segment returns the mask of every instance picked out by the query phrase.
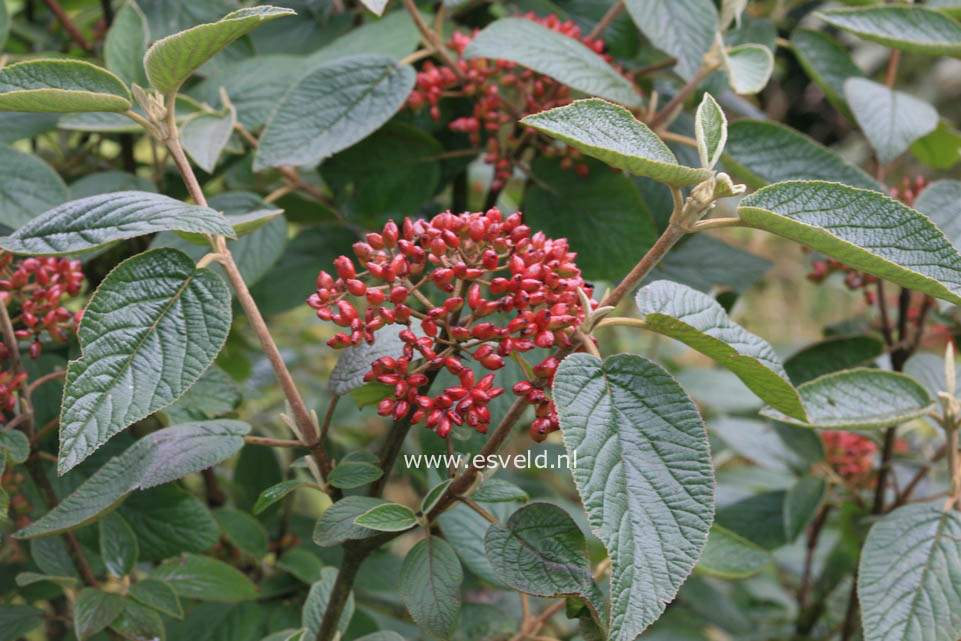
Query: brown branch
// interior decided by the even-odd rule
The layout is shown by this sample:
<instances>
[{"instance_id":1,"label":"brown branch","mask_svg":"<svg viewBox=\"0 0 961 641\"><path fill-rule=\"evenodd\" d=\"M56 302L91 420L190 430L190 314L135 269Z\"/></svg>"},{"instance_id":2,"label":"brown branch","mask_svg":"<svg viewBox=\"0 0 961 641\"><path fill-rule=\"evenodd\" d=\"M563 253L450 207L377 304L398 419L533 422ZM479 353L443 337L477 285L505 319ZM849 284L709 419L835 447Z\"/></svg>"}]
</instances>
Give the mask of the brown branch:
<instances>
[{"instance_id":1,"label":"brown branch","mask_svg":"<svg viewBox=\"0 0 961 641\"><path fill-rule=\"evenodd\" d=\"M422 36L426 44L433 49L443 62L447 66L454 72L460 82L465 82L466 78L463 72L452 57L442 42L440 38L424 21L413 0L404 0L404 5Z\"/></svg>"},{"instance_id":2,"label":"brown branch","mask_svg":"<svg viewBox=\"0 0 961 641\"><path fill-rule=\"evenodd\" d=\"M93 53L93 47L79 31L61 6L57 0L43 0L47 6L77 45L85 51L89 53Z\"/></svg>"},{"instance_id":3,"label":"brown branch","mask_svg":"<svg viewBox=\"0 0 961 641\"><path fill-rule=\"evenodd\" d=\"M653 72L672 67L678 63L677 58L669 57L664 59L641 67L629 73L633 76L643 76Z\"/></svg>"},{"instance_id":4,"label":"brown branch","mask_svg":"<svg viewBox=\"0 0 961 641\"><path fill-rule=\"evenodd\" d=\"M612 5L586 37L588 39L596 39L605 31L624 8L623 0L616 0L616 2Z\"/></svg>"},{"instance_id":5,"label":"brown branch","mask_svg":"<svg viewBox=\"0 0 961 641\"><path fill-rule=\"evenodd\" d=\"M298 440L273 438L248 435L244 437L245 442L249 444L273 447L298 448L307 448L306 444Z\"/></svg>"},{"instance_id":6,"label":"brown branch","mask_svg":"<svg viewBox=\"0 0 961 641\"><path fill-rule=\"evenodd\" d=\"M803 611L805 608L810 585L814 554L821 532L826 522L830 507L829 503L822 506L810 527L807 534L807 539L806 552L801 584L798 593L798 605L799 611Z\"/></svg>"},{"instance_id":7,"label":"brown branch","mask_svg":"<svg viewBox=\"0 0 961 641\"><path fill-rule=\"evenodd\" d=\"M683 101L696 90L701 83L712 73L716 70L717 64L704 64L690 81L688 81L668 103L665 107L654 115L648 124L650 128L655 130L663 124L666 120Z\"/></svg>"}]
</instances>

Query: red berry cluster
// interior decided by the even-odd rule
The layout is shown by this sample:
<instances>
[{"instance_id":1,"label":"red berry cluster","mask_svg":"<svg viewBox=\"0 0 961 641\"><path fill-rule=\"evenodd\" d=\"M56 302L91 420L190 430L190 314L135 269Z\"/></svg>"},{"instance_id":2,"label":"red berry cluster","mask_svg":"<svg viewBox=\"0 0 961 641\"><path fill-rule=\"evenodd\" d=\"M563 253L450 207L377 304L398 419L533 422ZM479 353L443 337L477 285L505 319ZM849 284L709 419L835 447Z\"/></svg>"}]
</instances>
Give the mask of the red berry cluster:
<instances>
[{"instance_id":1,"label":"red berry cluster","mask_svg":"<svg viewBox=\"0 0 961 641\"><path fill-rule=\"evenodd\" d=\"M440 117L439 101L444 96L466 96L474 99L472 115L455 119L447 125L453 131L467 134L474 145L480 145L482 131L487 133L485 161L494 167L493 189L499 189L511 177L514 165L525 144L531 144L546 155L562 154L561 166L566 169L573 166L579 175L586 176L589 170L587 165L578 161L583 155L573 148L561 148L549 141L537 138L533 130L520 137L513 124L525 115L568 104L572 101L570 88L548 77L520 67L507 60L463 59L463 52L474 36L455 32L447 45L458 54L457 65L465 80L457 91L460 80L451 69L426 61L418 74L415 88L408 99L408 104L414 111L429 105L431 116L437 121ZM610 61L603 53L606 44L601 40L581 37L580 29L572 20L562 21L554 14L540 19L531 12L523 17L581 42ZM504 137L497 136L503 129Z\"/></svg>"},{"instance_id":2,"label":"red berry cluster","mask_svg":"<svg viewBox=\"0 0 961 641\"><path fill-rule=\"evenodd\" d=\"M429 220L405 219L400 227L388 220L381 233L369 233L353 246L354 260L344 255L334 261L336 275L321 271L317 279L318 289L307 301L320 317L346 329L327 341L334 348L375 342L375 332L392 323L408 326L398 334L404 345L400 358L383 357L374 362L364 379L393 387L392 393L379 404L378 413L399 420L408 417L414 424L422 422L445 438L455 426L466 425L485 434L490 422L489 401L504 392L493 384L493 372L477 378L469 362L474 361L490 372L504 367L506 358L539 348L571 347L573 333L585 317L577 289L591 290L582 279L566 239L550 239L523 224L520 212L505 217L496 207L484 213L441 213ZM546 432L556 428L556 418L543 390L529 398L538 409L538 419L547 418L550 426L537 423ZM426 391L434 373L443 368L459 379L459 383L431 397ZM534 367L533 386L546 387L557 366L556 359L549 357ZM350 298L363 300L367 306L360 312Z\"/></svg>"},{"instance_id":3,"label":"red berry cluster","mask_svg":"<svg viewBox=\"0 0 961 641\"><path fill-rule=\"evenodd\" d=\"M869 473L872 469L874 456L878 449L877 444L865 437L855 433L838 431L836 432L822 432L821 437L824 447L826 460L840 476L849 481L860 479Z\"/></svg>"},{"instance_id":4,"label":"red berry cluster","mask_svg":"<svg viewBox=\"0 0 961 641\"><path fill-rule=\"evenodd\" d=\"M84 280L80 262L61 258L28 258L15 262L12 254L0 253L0 303L6 306L10 315L16 338L20 340L32 339L28 350L32 358L38 358L42 350L41 338L45 332L52 340L61 343L66 342L79 321L80 313L74 314L61 305L62 298L79 294ZM5 415L15 408L17 391L23 384L27 374L3 370L3 364L10 356L6 345L0 344L0 424L6 420Z\"/></svg>"}]
</instances>

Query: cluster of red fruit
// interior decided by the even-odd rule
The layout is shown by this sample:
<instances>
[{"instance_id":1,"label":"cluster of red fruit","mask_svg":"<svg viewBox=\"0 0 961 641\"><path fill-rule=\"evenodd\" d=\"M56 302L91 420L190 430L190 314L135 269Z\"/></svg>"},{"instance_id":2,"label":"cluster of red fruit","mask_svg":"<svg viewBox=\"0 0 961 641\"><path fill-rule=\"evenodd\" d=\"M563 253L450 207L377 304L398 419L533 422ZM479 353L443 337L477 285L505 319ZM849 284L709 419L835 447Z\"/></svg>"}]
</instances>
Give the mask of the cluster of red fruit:
<instances>
[{"instance_id":1,"label":"cluster of red fruit","mask_svg":"<svg viewBox=\"0 0 961 641\"><path fill-rule=\"evenodd\" d=\"M821 437L824 447L826 460L838 474L846 480L852 481L860 479L870 473L873 467L874 456L878 449L877 443L861 435L849 432L821 432Z\"/></svg>"},{"instance_id":2,"label":"cluster of red fruit","mask_svg":"<svg viewBox=\"0 0 961 641\"><path fill-rule=\"evenodd\" d=\"M855 291L863 288L867 304L872 305L877 301L875 292L865 289L870 285L877 282L877 277L867 274L833 259L829 258L825 260L815 260L812 265L812 271L806 276L810 280L819 284L832 274L838 272L844 273L844 283L849 289ZM915 199L929 182L923 176L917 176L914 180L904 177L900 187L892 187L889 191L891 197L899 199L909 206L913 206Z\"/></svg>"},{"instance_id":3,"label":"cluster of red fruit","mask_svg":"<svg viewBox=\"0 0 961 641\"><path fill-rule=\"evenodd\" d=\"M484 161L494 167L493 189L500 189L511 176L518 157L528 145L533 145L545 155L561 155L561 166L565 169L573 167L580 176L587 176L589 169L582 161L580 152L572 148L558 147L550 141L539 139L532 129L519 136L514 123L526 115L569 104L572 100L570 88L548 77L520 67L509 61L478 58L463 60L463 52L475 36L455 32L447 45L459 55L455 62L464 79L463 84L450 68L437 66L428 60L417 75L416 85L407 103L414 111L428 106L434 121L440 118L439 100L443 97L469 97L474 100L472 115L455 119L447 125L453 131L467 134L473 145L480 146L482 132L488 133ZM580 29L572 20L562 21L554 14L541 18L528 12L523 17L578 41L611 62L610 58L603 54L605 44L601 39L581 37Z\"/></svg>"},{"instance_id":4,"label":"cluster of red fruit","mask_svg":"<svg viewBox=\"0 0 961 641\"><path fill-rule=\"evenodd\" d=\"M62 298L79 294L84 280L80 262L62 258L28 258L15 262L12 254L0 253L0 304L5 305L10 313L15 335L18 340L33 339L28 350L32 358L38 358L42 350L41 338L45 332L55 342L63 343L67 341L80 319L81 312L74 314L61 305ZM6 420L5 416L15 408L17 391L24 383L27 374L2 370L3 364L11 355L6 345L0 343L0 424Z\"/></svg>"},{"instance_id":5,"label":"cluster of red fruit","mask_svg":"<svg viewBox=\"0 0 961 641\"><path fill-rule=\"evenodd\" d=\"M359 270L347 255L334 260L336 275L321 271L317 279L318 289L307 301L320 317L346 329L327 341L334 348L374 342L376 332L391 324L407 326L398 334L403 346L400 358L383 357L374 362L363 380L392 386L392 393L379 404L378 412L397 421L408 417L413 424L421 422L445 438L455 426L466 425L485 434L491 419L488 402L505 391L493 385L494 373L475 377L470 360L493 372L505 366L505 358L539 348L572 347L572 335L586 316L577 290L592 291L582 278L566 239L548 239L541 231L533 234L518 212L506 217L496 207L484 213L441 213L429 220L405 219L400 227L388 220L381 233L367 233L365 241L354 243L353 250ZM557 359L550 356L532 368L532 380L514 389L535 405L538 415L531 433L540 440L558 427L556 414L545 392L557 367ZM459 383L431 397L426 391L434 374L443 368L459 379ZM363 312L358 311L350 297L367 302Z\"/></svg>"}]
</instances>

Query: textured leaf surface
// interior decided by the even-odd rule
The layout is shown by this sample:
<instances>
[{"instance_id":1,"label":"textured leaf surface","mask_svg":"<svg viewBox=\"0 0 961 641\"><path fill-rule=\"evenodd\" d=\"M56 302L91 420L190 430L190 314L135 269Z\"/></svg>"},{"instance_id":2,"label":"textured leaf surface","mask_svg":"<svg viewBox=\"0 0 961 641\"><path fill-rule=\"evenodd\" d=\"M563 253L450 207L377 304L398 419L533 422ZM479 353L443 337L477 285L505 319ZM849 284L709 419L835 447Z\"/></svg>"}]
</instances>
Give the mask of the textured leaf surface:
<instances>
[{"instance_id":1,"label":"textured leaf surface","mask_svg":"<svg viewBox=\"0 0 961 641\"><path fill-rule=\"evenodd\" d=\"M43 536L70 529L94 520L113 507L134 489L144 489L163 484L210 467L236 453L243 446L243 437L249 430L249 425L240 421L222 419L211 421L183 424L153 432L139 440L122 454L115 456L57 506L45 515L17 533L20 538Z\"/></svg>"},{"instance_id":2,"label":"textured leaf surface","mask_svg":"<svg viewBox=\"0 0 961 641\"><path fill-rule=\"evenodd\" d=\"M674 155L654 133L624 108L599 99L588 99L573 102L569 105L527 116L521 122L570 145L612 166L640 176L647 176L659 181L680 186L691 185L701 182L711 174L708 169L695 169L679 165Z\"/></svg>"},{"instance_id":3,"label":"textured leaf surface","mask_svg":"<svg viewBox=\"0 0 961 641\"><path fill-rule=\"evenodd\" d=\"M834 183L822 182L791 181L768 186L743 199L738 206L739 216L749 225L796 241L844 263L898 284L957 304L961 302L961 257L941 231L926 217L885 195Z\"/></svg>"},{"instance_id":4,"label":"textured leaf surface","mask_svg":"<svg viewBox=\"0 0 961 641\"><path fill-rule=\"evenodd\" d=\"M494 478L486 480L472 492L471 496L475 501L482 502L526 502L530 500L529 496L524 490L510 482Z\"/></svg>"},{"instance_id":5,"label":"textured leaf surface","mask_svg":"<svg viewBox=\"0 0 961 641\"><path fill-rule=\"evenodd\" d=\"M186 553L180 557L165 562L151 572L151 577L166 582L182 598L216 602L234 602L250 600L256 598L256 587L246 576L236 569L214 558Z\"/></svg>"},{"instance_id":6,"label":"textured leaf surface","mask_svg":"<svg viewBox=\"0 0 961 641\"><path fill-rule=\"evenodd\" d=\"M693 568L704 547L713 517L714 481L705 427L695 406L673 378L659 366L637 355L616 355L603 362L583 353L567 357L558 369L553 388L566 447L571 454L576 452L578 464L572 473L593 530L605 544L612 559L610 638L616 641L633 640L659 616Z\"/></svg>"},{"instance_id":7,"label":"textured leaf surface","mask_svg":"<svg viewBox=\"0 0 961 641\"><path fill-rule=\"evenodd\" d=\"M727 122L726 117L714 98L709 93L705 93L695 115L695 127L697 147L702 167L707 168L713 168L718 161L724 149L727 137Z\"/></svg>"},{"instance_id":8,"label":"textured leaf surface","mask_svg":"<svg viewBox=\"0 0 961 641\"><path fill-rule=\"evenodd\" d=\"M961 251L961 181L944 179L933 182L923 189L915 201L914 208L929 217L945 235L955 248Z\"/></svg>"},{"instance_id":9,"label":"textured leaf surface","mask_svg":"<svg viewBox=\"0 0 961 641\"><path fill-rule=\"evenodd\" d=\"M121 613L124 609L125 600L122 595L106 592L99 589L87 587L81 590L77 596L74 606L74 628L79 638L84 641L93 635L109 626Z\"/></svg>"},{"instance_id":10,"label":"textured leaf surface","mask_svg":"<svg viewBox=\"0 0 961 641\"><path fill-rule=\"evenodd\" d=\"M117 512L111 512L98 522L100 552L107 570L115 577L122 578L132 571L137 562L139 554L139 545L133 530L123 517Z\"/></svg>"},{"instance_id":11,"label":"textured leaf surface","mask_svg":"<svg viewBox=\"0 0 961 641\"><path fill-rule=\"evenodd\" d=\"M818 12L818 16L830 24L855 34L862 38L913 53L932 55L961 57L961 24L946 14L920 6L875 6L869 7L847 8Z\"/></svg>"},{"instance_id":12,"label":"textured leaf surface","mask_svg":"<svg viewBox=\"0 0 961 641\"><path fill-rule=\"evenodd\" d=\"M945 511L943 501L939 501L903 506L882 517L870 530L861 553L858 576L858 593L862 609L862 622L866 641L954 641L961 633L961 621L957 614L961 606L961 515L956 511Z\"/></svg>"},{"instance_id":13,"label":"textured leaf surface","mask_svg":"<svg viewBox=\"0 0 961 641\"><path fill-rule=\"evenodd\" d=\"M328 482L335 487L346 489L360 487L368 484L376 480L382 476L383 472L379 466L368 463L358 462L346 462L338 465L331 471Z\"/></svg>"},{"instance_id":14,"label":"textured leaf surface","mask_svg":"<svg viewBox=\"0 0 961 641\"><path fill-rule=\"evenodd\" d=\"M691 79L701 67L703 56L711 49L718 26L718 17L715 5L711 0L626 0L625 6L637 26L654 46L668 54L678 61L675 67L676 72L685 80Z\"/></svg>"},{"instance_id":15,"label":"textured leaf surface","mask_svg":"<svg viewBox=\"0 0 961 641\"><path fill-rule=\"evenodd\" d=\"M843 183L865 189L879 190L879 184L859 168L849 163L832 151L797 131L776 123L750 120L740 120L730 125L728 139L723 158L723 163L727 171L752 187L759 188L772 183L789 180L824 180Z\"/></svg>"},{"instance_id":16,"label":"textured leaf surface","mask_svg":"<svg viewBox=\"0 0 961 641\"><path fill-rule=\"evenodd\" d=\"M29 221L9 236L0 238L0 247L10 252L34 255L58 255L91 250L115 241L173 229L234 237L234 230L218 212L210 208L187 204L164 195L139 191L123 191L92 196L68 202L47 211Z\"/></svg>"},{"instance_id":17,"label":"textured leaf surface","mask_svg":"<svg viewBox=\"0 0 961 641\"><path fill-rule=\"evenodd\" d=\"M408 507L395 503L383 503L372 508L354 519L354 525L380 531L396 532L405 530L417 524L416 514Z\"/></svg>"},{"instance_id":18,"label":"textured leaf surface","mask_svg":"<svg viewBox=\"0 0 961 641\"><path fill-rule=\"evenodd\" d=\"M802 426L829 429L879 429L899 424L924 415L931 410L933 402L925 388L908 376L896 372L861 368L825 375L799 386L798 390L808 418L807 422L796 420L770 408L763 409L761 414L780 421Z\"/></svg>"},{"instance_id":19,"label":"textured leaf surface","mask_svg":"<svg viewBox=\"0 0 961 641\"><path fill-rule=\"evenodd\" d=\"M331 393L342 396L364 385L363 377L370 369L372 363L383 356L398 358L402 355L404 343L399 338L400 332L410 328L417 336L423 336L419 323L415 321L410 327L393 324L388 326L377 332L374 342L370 344L363 342L359 345L349 347L341 351L330 377L328 385Z\"/></svg>"},{"instance_id":20,"label":"textured leaf surface","mask_svg":"<svg viewBox=\"0 0 961 641\"><path fill-rule=\"evenodd\" d=\"M779 359L769 344L731 321L721 305L711 297L686 286L668 281L656 281L638 290L636 302L645 322L650 329L681 341L696 350L715 359L718 363L734 372L759 397L788 415L802 420L805 416L801 402Z\"/></svg>"},{"instance_id":21,"label":"textured leaf surface","mask_svg":"<svg viewBox=\"0 0 961 641\"><path fill-rule=\"evenodd\" d=\"M144 61L147 76L154 87L165 94L175 91L192 73L226 46L262 23L296 13L290 9L268 6L257 6L232 12L216 22L200 25L169 36L154 43L146 53Z\"/></svg>"},{"instance_id":22,"label":"textured leaf surface","mask_svg":"<svg viewBox=\"0 0 961 641\"><path fill-rule=\"evenodd\" d=\"M386 503L382 499L360 496L348 496L328 507L321 516L316 525L313 535L313 539L316 544L323 547L338 545L347 540L366 538L375 534L377 531L354 524L355 519L378 505Z\"/></svg>"},{"instance_id":23,"label":"textured leaf surface","mask_svg":"<svg viewBox=\"0 0 961 641\"><path fill-rule=\"evenodd\" d=\"M319 67L302 78L288 91L283 100L274 111L263 132L254 162L254 170L281 165L317 165L325 158L354 144L377 130L402 107L414 85L416 73L409 64L398 65L392 58L378 55L360 55L334 61Z\"/></svg>"},{"instance_id":24,"label":"textured leaf surface","mask_svg":"<svg viewBox=\"0 0 961 641\"><path fill-rule=\"evenodd\" d=\"M587 556L587 546L583 532L570 516L562 508L546 503L533 503L515 511L504 525L492 524L487 531L484 540L486 554L500 580L517 590L535 596L551 598L563 596L577 597L587 606L596 622L604 628L607 624L603 595L593 578Z\"/></svg>"},{"instance_id":25,"label":"textured leaf surface","mask_svg":"<svg viewBox=\"0 0 961 641\"><path fill-rule=\"evenodd\" d=\"M337 570L326 566L321 573L321 579L312 585L302 610L302 623L307 630L306 639L316 638L319 629L337 577ZM354 597L351 591L335 628L341 635L345 633L353 616L354 608Z\"/></svg>"},{"instance_id":26,"label":"textured leaf surface","mask_svg":"<svg viewBox=\"0 0 961 641\"><path fill-rule=\"evenodd\" d=\"M697 565L697 571L710 575L731 579L748 577L760 571L762 567L772 560L771 555L764 549L722 526L714 523L710 530L706 546Z\"/></svg>"},{"instance_id":27,"label":"textured leaf surface","mask_svg":"<svg viewBox=\"0 0 961 641\"><path fill-rule=\"evenodd\" d=\"M850 78L845 83L845 96L858 124L868 139L882 163L887 163L906 151L913 142L936 129L939 120L937 111L930 104L909 94L891 89L883 85L864 78Z\"/></svg>"},{"instance_id":28,"label":"textured leaf surface","mask_svg":"<svg viewBox=\"0 0 961 641\"><path fill-rule=\"evenodd\" d=\"M235 410L242 402L243 396L236 381L215 365L206 371L192 387L172 405L162 410L172 424L216 418L226 415Z\"/></svg>"},{"instance_id":29,"label":"textured leaf surface","mask_svg":"<svg viewBox=\"0 0 961 641\"><path fill-rule=\"evenodd\" d=\"M439 537L429 536L419 542L408 552L400 571L400 590L408 610L417 625L430 636L446 640L452 637L457 626L461 602L460 588L463 578L462 568L456 554L448 543Z\"/></svg>"},{"instance_id":30,"label":"textured leaf surface","mask_svg":"<svg viewBox=\"0 0 961 641\"><path fill-rule=\"evenodd\" d=\"M15 229L23 225L42 212L61 204L69 198L69 192L62 178L46 163L36 156L5 145L0 145L0 225Z\"/></svg>"},{"instance_id":31,"label":"textured leaf surface","mask_svg":"<svg viewBox=\"0 0 961 641\"><path fill-rule=\"evenodd\" d=\"M209 173L213 172L222 153L233 133L237 118L235 110L227 110L220 114L202 114L190 119L183 125L181 133L184 149L197 166Z\"/></svg>"},{"instance_id":32,"label":"textured leaf surface","mask_svg":"<svg viewBox=\"0 0 961 641\"><path fill-rule=\"evenodd\" d=\"M143 59L150 40L149 27L145 16L135 0L127 0L116 14L104 41L103 54L107 68L128 84L136 83L142 86L147 86L147 79L143 64Z\"/></svg>"},{"instance_id":33,"label":"textured leaf surface","mask_svg":"<svg viewBox=\"0 0 961 641\"><path fill-rule=\"evenodd\" d=\"M854 336L833 338L813 344L797 352L785 360L784 367L793 383L799 385L824 375L838 371L867 365L883 353L884 345L880 339L873 336Z\"/></svg>"},{"instance_id":34,"label":"textured leaf surface","mask_svg":"<svg viewBox=\"0 0 961 641\"><path fill-rule=\"evenodd\" d=\"M220 531L217 523L204 502L177 486L168 484L132 494L117 508L134 530L137 536L140 548L141 561L157 561L185 552L202 552L214 546L220 538Z\"/></svg>"},{"instance_id":35,"label":"textured leaf surface","mask_svg":"<svg viewBox=\"0 0 961 641\"><path fill-rule=\"evenodd\" d=\"M0 70L0 111L45 112L59 113L70 112L121 112L131 108L130 92L120 79L105 69L80 60L38 59L9 65Z\"/></svg>"},{"instance_id":36,"label":"textured leaf surface","mask_svg":"<svg viewBox=\"0 0 961 641\"><path fill-rule=\"evenodd\" d=\"M525 18L509 17L493 22L476 35L464 51L464 57L468 59L477 58L505 59L551 77L558 81L586 94L598 96L633 108L641 105L640 96L631 83L595 52L579 41Z\"/></svg>"},{"instance_id":37,"label":"textured leaf surface","mask_svg":"<svg viewBox=\"0 0 961 641\"><path fill-rule=\"evenodd\" d=\"M771 50L762 45L754 44L745 44L733 48L726 52L724 59L724 65L731 87L736 93L750 95L760 92L766 85L773 71L774 59Z\"/></svg>"},{"instance_id":38,"label":"textured leaf surface","mask_svg":"<svg viewBox=\"0 0 961 641\"><path fill-rule=\"evenodd\" d=\"M62 409L58 470L62 475L124 428L177 400L210 366L226 340L231 321L230 292L219 277L207 269L196 269L194 264L184 253L169 249L156 249L126 260L105 278L88 305L78 331L83 356L68 365Z\"/></svg>"},{"instance_id":39,"label":"textured leaf surface","mask_svg":"<svg viewBox=\"0 0 961 641\"><path fill-rule=\"evenodd\" d=\"M176 593L170 585L157 579L146 578L136 582L130 587L129 596L139 602L169 616L176 618L182 618L184 613L182 606Z\"/></svg>"},{"instance_id":40,"label":"textured leaf surface","mask_svg":"<svg viewBox=\"0 0 961 641\"><path fill-rule=\"evenodd\" d=\"M865 76L860 68L854 63L846 49L831 36L819 31L804 29L795 29L790 36L791 47L808 76L818 85L832 104L849 118L853 116L847 104L844 89L844 83L848 78Z\"/></svg>"}]
</instances>

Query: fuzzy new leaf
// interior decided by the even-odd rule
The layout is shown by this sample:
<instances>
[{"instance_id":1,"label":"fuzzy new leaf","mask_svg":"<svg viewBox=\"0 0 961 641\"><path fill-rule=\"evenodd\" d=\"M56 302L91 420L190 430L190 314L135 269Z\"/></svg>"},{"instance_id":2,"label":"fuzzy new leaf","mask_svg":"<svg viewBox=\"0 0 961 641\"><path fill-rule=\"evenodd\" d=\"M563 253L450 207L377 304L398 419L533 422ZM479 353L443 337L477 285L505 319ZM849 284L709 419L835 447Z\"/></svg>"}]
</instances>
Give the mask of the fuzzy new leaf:
<instances>
[{"instance_id":1,"label":"fuzzy new leaf","mask_svg":"<svg viewBox=\"0 0 961 641\"><path fill-rule=\"evenodd\" d=\"M122 80L107 70L87 62L77 60L37 59L10 65L0 69L0 111L47 112L57 113L74 112L123 112L130 108L132 103L129 91Z\"/></svg>"}]
</instances>

